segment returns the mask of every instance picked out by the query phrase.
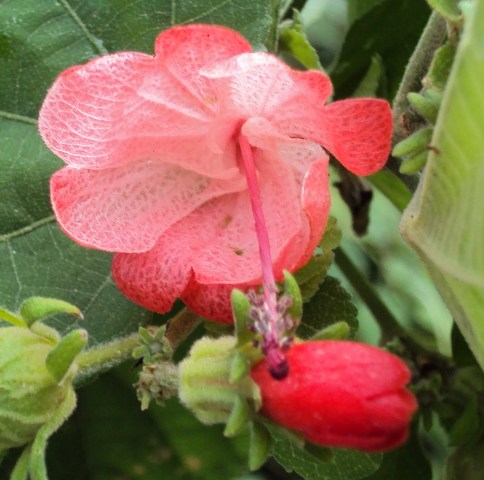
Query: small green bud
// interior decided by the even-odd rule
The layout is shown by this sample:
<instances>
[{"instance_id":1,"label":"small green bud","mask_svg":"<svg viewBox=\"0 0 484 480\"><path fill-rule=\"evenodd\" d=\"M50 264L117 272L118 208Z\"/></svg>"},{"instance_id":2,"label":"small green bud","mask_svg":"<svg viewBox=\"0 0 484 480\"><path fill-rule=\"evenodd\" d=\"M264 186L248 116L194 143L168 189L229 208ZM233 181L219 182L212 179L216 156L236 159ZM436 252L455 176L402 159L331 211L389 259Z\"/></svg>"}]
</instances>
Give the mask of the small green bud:
<instances>
[{"instance_id":1,"label":"small green bud","mask_svg":"<svg viewBox=\"0 0 484 480\"><path fill-rule=\"evenodd\" d=\"M413 92L410 92L407 96L407 98L412 107L423 117L431 123L435 124L437 117L441 101L441 96L437 94L439 96L425 94L425 95Z\"/></svg>"},{"instance_id":2,"label":"small green bud","mask_svg":"<svg viewBox=\"0 0 484 480\"><path fill-rule=\"evenodd\" d=\"M158 362L144 365L140 373L138 382L134 385L137 390L137 396L141 403L141 410L146 410L153 399L159 405L163 405L165 400L169 399L176 394L178 386L178 368L170 361L158 361Z\"/></svg>"},{"instance_id":3,"label":"small green bud","mask_svg":"<svg viewBox=\"0 0 484 480\"><path fill-rule=\"evenodd\" d=\"M420 152L426 150L431 140L433 129L429 128L425 128L420 130L419 130L400 142L393 148L392 155L398 157L403 157L411 154Z\"/></svg>"},{"instance_id":4,"label":"small green bud","mask_svg":"<svg viewBox=\"0 0 484 480\"><path fill-rule=\"evenodd\" d=\"M399 168L400 173L405 174L412 174L416 173L422 169L426 164L429 153L427 150L425 150L412 155L411 155L403 160Z\"/></svg>"},{"instance_id":5,"label":"small green bud","mask_svg":"<svg viewBox=\"0 0 484 480\"><path fill-rule=\"evenodd\" d=\"M229 420L230 414L239 395L252 404L255 410L260 407L260 391L249 375L233 384L229 381L233 360L236 353L236 338L227 336L216 339L205 337L197 341L192 347L189 354L179 365L179 398L195 415L204 424L225 423Z\"/></svg>"},{"instance_id":6,"label":"small green bud","mask_svg":"<svg viewBox=\"0 0 484 480\"><path fill-rule=\"evenodd\" d=\"M62 383L56 382L47 368L46 360L56 345L52 338L47 338L23 327L6 327L0 329L0 451L25 445L33 441L39 430L53 418L58 410L62 409L64 404L67 400L71 402L74 394L71 383L72 377L66 378ZM74 367L70 372L74 373Z\"/></svg>"},{"instance_id":7,"label":"small green bud","mask_svg":"<svg viewBox=\"0 0 484 480\"><path fill-rule=\"evenodd\" d=\"M65 313L77 316L82 319L83 317L79 308L65 301L53 298L37 297L31 297L24 301L20 309L20 315L25 320L28 325L32 325L36 321L42 320L49 316L61 313Z\"/></svg>"}]
</instances>

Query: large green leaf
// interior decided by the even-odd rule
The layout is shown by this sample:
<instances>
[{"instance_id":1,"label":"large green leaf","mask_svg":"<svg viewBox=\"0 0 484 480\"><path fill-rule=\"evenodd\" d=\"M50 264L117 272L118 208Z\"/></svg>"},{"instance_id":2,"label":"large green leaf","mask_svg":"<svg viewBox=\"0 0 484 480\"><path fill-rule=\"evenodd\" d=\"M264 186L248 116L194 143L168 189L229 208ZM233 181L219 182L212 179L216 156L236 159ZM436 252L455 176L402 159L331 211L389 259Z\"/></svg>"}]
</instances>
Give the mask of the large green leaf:
<instances>
[{"instance_id":1,"label":"large green leaf","mask_svg":"<svg viewBox=\"0 0 484 480\"><path fill-rule=\"evenodd\" d=\"M441 291L458 325L480 364L484 369L484 323L483 319L484 303L484 216L482 211L484 176L484 93L481 85L484 74L484 2L474 2L474 8L469 15L447 86L431 144L435 147L431 153L417 192L403 216L401 227L403 235L421 256Z\"/></svg>"},{"instance_id":2,"label":"large green leaf","mask_svg":"<svg viewBox=\"0 0 484 480\"><path fill-rule=\"evenodd\" d=\"M72 418L53 438L48 449L49 479L54 480L113 480L117 478L127 478L141 480L157 480L161 478L177 480L219 480L234 479L239 474L247 472L246 445L239 448L237 441L229 440L223 436L221 426L208 427L200 423L175 399L168 401L164 407L153 405L147 412L141 412L135 393L131 385L135 379L131 370L124 368L104 377L103 381L94 383L79 391L79 406ZM70 461L61 462L62 457Z\"/></svg>"},{"instance_id":3,"label":"large green leaf","mask_svg":"<svg viewBox=\"0 0 484 480\"><path fill-rule=\"evenodd\" d=\"M86 318L82 325L89 330L91 345L134 331L139 323L146 320L147 313L119 295L110 277L110 255L78 247L60 232L51 211L48 192L48 179L63 164L47 150L37 132L36 119L39 108L49 86L62 70L72 65L82 63L100 54L127 49L152 53L154 39L160 31L172 25L199 22L223 24L236 29L246 36L256 48L263 48L271 25L270 7L266 0L190 0L140 0L135 2L128 0L103 1L99 0L43 0L39 2L28 0L2 0L0 4L0 171L0 304L15 311L24 299L31 295L47 295L65 299L80 307ZM61 329L72 328L72 318L59 318L56 323Z\"/></svg>"}]
</instances>

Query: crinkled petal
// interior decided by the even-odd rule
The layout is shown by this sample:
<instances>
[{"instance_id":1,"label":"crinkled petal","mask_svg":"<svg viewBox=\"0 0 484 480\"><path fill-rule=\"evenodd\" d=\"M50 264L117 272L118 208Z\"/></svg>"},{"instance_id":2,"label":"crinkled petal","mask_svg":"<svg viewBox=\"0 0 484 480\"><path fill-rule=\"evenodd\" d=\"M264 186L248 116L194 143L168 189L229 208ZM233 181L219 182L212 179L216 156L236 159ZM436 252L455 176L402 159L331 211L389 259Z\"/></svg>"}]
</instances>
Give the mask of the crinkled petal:
<instances>
[{"instance_id":1,"label":"crinkled petal","mask_svg":"<svg viewBox=\"0 0 484 480\"><path fill-rule=\"evenodd\" d=\"M251 288L256 286L259 282L252 284L204 284L198 283L193 276L188 283L181 297L184 303L194 312L204 318L217 322L231 324L233 323L233 316L230 297L232 290L236 288L245 292Z\"/></svg>"},{"instance_id":2,"label":"crinkled petal","mask_svg":"<svg viewBox=\"0 0 484 480\"><path fill-rule=\"evenodd\" d=\"M310 139L320 144L331 153L349 170L358 175L369 175L375 173L384 166L390 154L392 125L391 111L388 102L380 99L349 99L335 102L321 108L304 111L296 111L290 108L281 114L272 122L289 135Z\"/></svg>"},{"instance_id":3,"label":"crinkled petal","mask_svg":"<svg viewBox=\"0 0 484 480\"><path fill-rule=\"evenodd\" d=\"M236 55L251 51L251 47L248 41L236 31L222 26L199 24L194 24L170 28L158 35L155 45L156 57L165 65L167 69L180 83L186 87L187 94L196 96L200 100L209 105L216 103L216 95L211 81L200 75L200 70L206 65L224 60Z\"/></svg>"},{"instance_id":4,"label":"crinkled petal","mask_svg":"<svg viewBox=\"0 0 484 480\"><path fill-rule=\"evenodd\" d=\"M118 253L114 256L112 268L113 277L118 287L126 297L150 310L161 313L165 313L171 310L174 302L181 296L193 274L189 260L192 249L186 247L187 242L190 248L193 240L177 233L173 227L172 236L166 241L162 238L150 251L138 254L126 253Z\"/></svg>"},{"instance_id":5,"label":"crinkled petal","mask_svg":"<svg viewBox=\"0 0 484 480\"><path fill-rule=\"evenodd\" d=\"M102 170L91 170L66 167L54 174L51 181L51 199L57 219L62 229L77 242L82 245L109 251L142 252L151 249L160 235L171 226L208 200L224 194L245 188L245 179L238 175L230 181L215 180L184 169L174 165L164 164L151 159Z\"/></svg>"},{"instance_id":6,"label":"crinkled petal","mask_svg":"<svg viewBox=\"0 0 484 480\"><path fill-rule=\"evenodd\" d=\"M310 111L322 108L332 91L332 86L328 77L321 72L312 71L304 72L298 72L291 69L276 57L270 54L259 52L238 55L227 60L213 65L208 64L201 71L202 75L213 80L216 86L222 110L234 112L246 119L252 116L263 116L272 122L289 109L304 117Z\"/></svg>"},{"instance_id":7,"label":"crinkled petal","mask_svg":"<svg viewBox=\"0 0 484 480\"><path fill-rule=\"evenodd\" d=\"M149 158L179 165L197 172L221 178L228 178L233 175L236 167L233 155L222 155L220 150L214 150L210 123L213 119L216 103L209 81L196 73L202 64L213 57L220 60L250 49L250 45L237 33L222 27L200 25L175 28L161 34L157 40L156 49L160 59L134 52L122 52L97 58L84 65L71 68L61 74L49 91L40 113L39 130L50 149L66 162L74 166L99 169ZM230 129L218 143L223 145L230 134Z\"/></svg>"}]
</instances>

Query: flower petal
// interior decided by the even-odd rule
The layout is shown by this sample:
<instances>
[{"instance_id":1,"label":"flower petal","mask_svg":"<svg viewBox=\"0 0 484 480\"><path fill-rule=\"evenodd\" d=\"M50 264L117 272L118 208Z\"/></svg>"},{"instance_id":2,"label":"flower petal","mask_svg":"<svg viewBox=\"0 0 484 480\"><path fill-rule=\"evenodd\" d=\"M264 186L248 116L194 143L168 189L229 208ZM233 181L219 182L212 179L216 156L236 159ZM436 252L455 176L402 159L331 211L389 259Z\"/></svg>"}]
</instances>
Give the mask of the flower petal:
<instances>
[{"instance_id":1,"label":"flower petal","mask_svg":"<svg viewBox=\"0 0 484 480\"><path fill-rule=\"evenodd\" d=\"M134 52L122 52L97 58L84 65L71 68L62 73L48 92L39 116L39 129L49 148L66 162L74 166L100 169L149 158L179 165L197 172L226 179L235 173L234 157L214 148L210 127L215 108L213 91L208 80L199 76L197 72L205 60L221 59L250 49L250 45L237 33L225 28L199 25L170 29L159 36L156 47L161 59ZM223 134L230 136L230 129Z\"/></svg>"},{"instance_id":2,"label":"flower petal","mask_svg":"<svg viewBox=\"0 0 484 480\"><path fill-rule=\"evenodd\" d=\"M326 106L310 109L306 111L291 109L281 112L277 119L272 122L289 135L310 139L318 143L330 152L349 170L358 175L370 175L382 168L386 162L390 153L392 125L391 111L388 102L380 99L349 99L332 103Z\"/></svg>"},{"instance_id":3,"label":"flower petal","mask_svg":"<svg viewBox=\"0 0 484 480\"><path fill-rule=\"evenodd\" d=\"M201 74L213 80L217 88L218 96L225 110L234 112L245 118L253 116L263 116L271 121L277 118L289 109L296 112L298 117L306 118L308 110L321 109L327 99L331 95L332 87L330 80L324 73L315 71L298 72L291 69L275 56L261 52L242 54L213 65L209 64L201 70Z\"/></svg>"},{"instance_id":4,"label":"flower petal","mask_svg":"<svg viewBox=\"0 0 484 480\"><path fill-rule=\"evenodd\" d=\"M222 26L199 24L194 24L170 28L159 35L156 40L155 49L157 59L163 63L171 74L185 87L188 95L194 95L201 101L210 105L215 102L215 93L211 81L200 75L200 71L204 66L227 59L235 55L251 51L251 47L248 41L236 31Z\"/></svg>"},{"instance_id":5,"label":"flower petal","mask_svg":"<svg viewBox=\"0 0 484 480\"><path fill-rule=\"evenodd\" d=\"M214 180L179 167L150 160L146 160L103 170L91 170L66 167L54 174L51 181L51 199L57 219L62 229L77 242L82 245L109 251L136 252L146 251L153 247L159 236L172 225L209 199L244 188L245 179L239 175L228 181Z\"/></svg>"},{"instance_id":6,"label":"flower petal","mask_svg":"<svg viewBox=\"0 0 484 480\"><path fill-rule=\"evenodd\" d=\"M160 240L154 248L147 252L138 254L124 253L119 253L114 256L112 267L113 277L118 287L126 297L150 310L161 313L165 313L171 310L173 304L181 295L193 274L189 262L190 248L185 248L182 240L189 240L182 237L176 242Z\"/></svg>"}]
</instances>

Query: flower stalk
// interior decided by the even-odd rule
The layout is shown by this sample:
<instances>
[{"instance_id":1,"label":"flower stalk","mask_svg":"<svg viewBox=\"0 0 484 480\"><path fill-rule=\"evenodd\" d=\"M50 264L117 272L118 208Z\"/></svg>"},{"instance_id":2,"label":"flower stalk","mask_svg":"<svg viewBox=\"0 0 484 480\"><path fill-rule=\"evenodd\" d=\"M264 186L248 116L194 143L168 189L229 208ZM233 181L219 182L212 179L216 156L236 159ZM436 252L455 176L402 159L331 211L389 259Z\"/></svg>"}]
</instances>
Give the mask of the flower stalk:
<instances>
[{"instance_id":1,"label":"flower stalk","mask_svg":"<svg viewBox=\"0 0 484 480\"><path fill-rule=\"evenodd\" d=\"M281 347L282 339L286 329L284 318L285 311L291 305L287 298L278 303L276 283L272 266L273 264L267 227L262 206L262 200L256 172L252 149L246 137L240 132L239 137L239 145L251 203L259 249L263 283L263 304L255 295L251 295L252 303L257 309L257 317L254 323L255 329L263 335L262 350L267 357L269 371L275 379L284 379L288 373L288 364Z\"/></svg>"}]
</instances>

